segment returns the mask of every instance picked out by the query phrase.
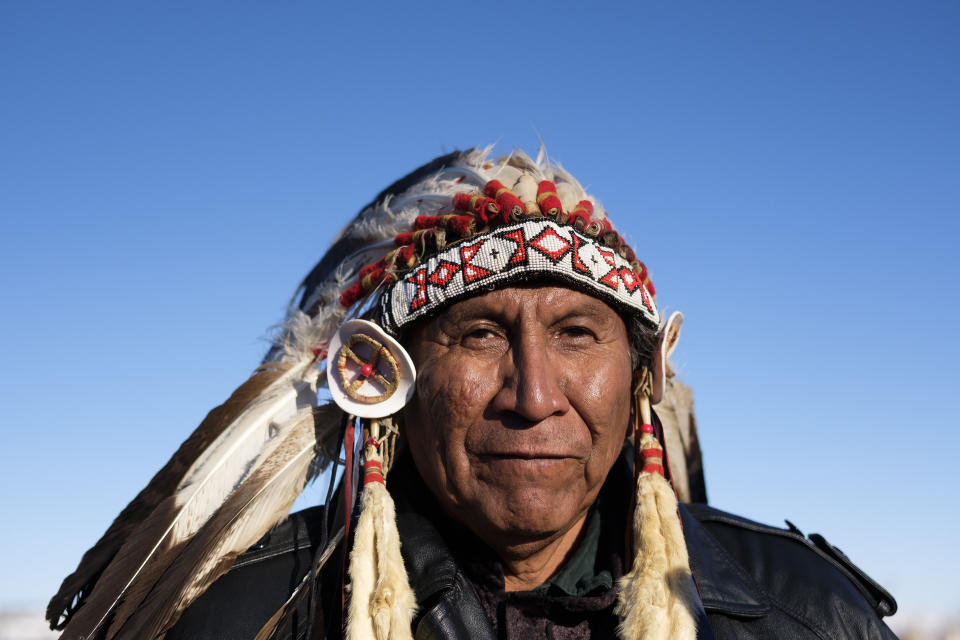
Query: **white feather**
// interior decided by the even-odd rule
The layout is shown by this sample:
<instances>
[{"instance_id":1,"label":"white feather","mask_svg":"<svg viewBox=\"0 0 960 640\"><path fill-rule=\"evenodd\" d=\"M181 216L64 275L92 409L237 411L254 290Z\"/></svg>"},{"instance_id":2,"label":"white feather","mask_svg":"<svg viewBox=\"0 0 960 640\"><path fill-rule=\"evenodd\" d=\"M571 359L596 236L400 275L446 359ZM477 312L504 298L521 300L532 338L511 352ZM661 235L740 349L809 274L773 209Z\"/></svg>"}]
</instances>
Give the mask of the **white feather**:
<instances>
[{"instance_id":1,"label":"white feather","mask_svg":"<svg viewBox=\"0 0 960 640\"><path fill-rule=\"evenodd\" d=\"M557 191L557 195L561 202L561 206L566 213L570 213L580 200L579 195L573 186L564 182L557 182L556 185Z\"/></svg>"},{"instance_id":2,"label":"white feather","mask_svg":"<svg viewBox=\"0 0 960 640\"><path fill-rule=\"evenodd\" d=\"M304 358L273 384L224 431L198 458L185 475L175 495L177 506L196 505L199 512L209 515L211 507L215 509L255 468L250 464L263 454L264 443L272 439L279 424L286 422L303 407L316 405L315 390L311 382L303 379L313 359ZM190 517L195 511L188 511L174 523L174 536L191 535L205 521L204 517L197 521Z\"/></svg>"},{"instance_id":3,"label":"white feather","mask_svg":"<svg viewBox=\"0 0 960 640\"><path fill-rule=\"evenodd\" d=\"M513 187L513 191L516 195L523 203L528 213L540 210L536 203L537 189L537 182L535 178L528 173L524 173L518 179Z\"/></svg>"},{"instance_id":4,"label":"white feather","mask_svg":"<svg viewBox=\"0 0 960 640\"><path fill-rule=\"evenodd\" d=\"M291 506L307 481L316 446L312 407L302 410L283 425L262 453L261 462L227 501L223 503L210 520L194 537L158 581L149 596L126 621L118 620L114 623L119 638L160 638L176 621L180 614L218 577L228 570L237 555L248 548L287 515Z\"/></svg>"},{"instance_id":5,"label":"white feather","mask_svg":"<svg viewBox=\"0 0 960 640\"><path fill-rule=\"evenodd\" d=\"M505 164L500 164L491 170L491 179L498 179L502 184L508 188L512 188L512 186L520 176L521 172L519 169Z\"/></svg>"},{"instance_id":6,"label":"white feather","mask_svg":"<svg viewBox=\"0 0 960 640\"><path fill-rule=\"evenodd\" d=\"M117 607L132 608L149 587L142 582L145 576L158 573L169 559L162 554L188 540L206 523L234 489L255 471L262 460L264 446L273 436L278 424L286 421L297 412L298 406L315 405L315 390L304 378L312 361L306 360L291 368L275 381L231 423L197 459L187 471L174 495L162 502L130 537L98 580L98 585L121 585L117 593L95 592L71 620L62 636L65 640L94 637ZM126 601L120 606L120 600L126 596Z\"/></svg>"}]
</instances>

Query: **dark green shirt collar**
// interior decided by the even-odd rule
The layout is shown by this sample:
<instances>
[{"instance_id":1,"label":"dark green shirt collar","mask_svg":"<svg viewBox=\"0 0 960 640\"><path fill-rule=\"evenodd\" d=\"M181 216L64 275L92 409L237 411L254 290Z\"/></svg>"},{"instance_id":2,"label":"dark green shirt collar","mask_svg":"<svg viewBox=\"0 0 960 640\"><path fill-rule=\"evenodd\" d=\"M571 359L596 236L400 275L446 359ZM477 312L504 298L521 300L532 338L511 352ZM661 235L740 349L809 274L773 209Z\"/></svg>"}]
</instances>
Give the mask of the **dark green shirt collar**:
<instances>
[{"instance_id":1,"label":"dark green shirt collar","mask_svg":"<svg viewBox=\"0 0 960 640\"><path fill-rule=\"evenodd\" d=\"M600 510L594 505L589 512L581 541L571 557L561 569L545 583L533 590L538 593L553 595L564 595L577 597L595 594L609 590L613 585L613 577L608 569L598 567L598 553L602 526Z\"/></svg>"}]
</instances>

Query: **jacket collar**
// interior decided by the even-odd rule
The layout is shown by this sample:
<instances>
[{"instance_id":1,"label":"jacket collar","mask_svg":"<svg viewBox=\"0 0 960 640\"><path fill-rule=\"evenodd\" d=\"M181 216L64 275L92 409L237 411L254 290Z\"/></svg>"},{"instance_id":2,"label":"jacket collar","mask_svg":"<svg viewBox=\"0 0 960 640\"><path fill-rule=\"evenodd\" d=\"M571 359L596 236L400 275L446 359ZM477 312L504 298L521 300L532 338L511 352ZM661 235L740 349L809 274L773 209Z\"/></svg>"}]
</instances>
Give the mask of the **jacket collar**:
<instances>
[{"instance_id":1,"label":"jacket collar","mask_svg":"<svg viewBox=\"0 0 960 640\"><path fill-rule=\"evenodd\" d=\"M769 599L762 589L727 552L716 539L696 520L682 503L679 509L693 577L699 590L704 608L707 612L746 617L759 617L767 614L771 607Z\"/></svg>"}]
</instances>

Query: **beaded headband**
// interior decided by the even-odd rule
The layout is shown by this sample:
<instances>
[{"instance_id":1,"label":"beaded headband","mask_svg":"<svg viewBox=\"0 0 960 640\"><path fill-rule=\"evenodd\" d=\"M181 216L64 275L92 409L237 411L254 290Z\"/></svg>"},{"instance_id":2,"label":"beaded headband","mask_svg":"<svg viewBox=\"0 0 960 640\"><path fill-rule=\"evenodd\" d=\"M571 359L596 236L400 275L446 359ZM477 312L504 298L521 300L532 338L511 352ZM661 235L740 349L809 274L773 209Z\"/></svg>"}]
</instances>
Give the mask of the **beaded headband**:
<instances>
[{"instance_id":1,"label":"beaded headband","mask_svg":"<svg viewBox=\"0 0 960 640\"><path fill-rule=\"evenodd\" d=\"M659 315L651 297L643 286L643 278L629 262L617 253L571 227L544 218L504 226L462 242L427 259L391 286L380 298L381 324L395 333L415 320L456 301L508 283L545 279L553 279L580 289L603 299L612 305L638 313L652 328L659 326Z\"/></svg>"},{"instance_id":2,"label":"beaded headband","mask_svg":"<svg viewBox=\"0 0 960 640\"><path fill-rule=\"evenodd\" d=\"M592 201L581 199L566 212L553 180L536 180L529 172L517 171L511 189L495 178L473 187L477 191L460 191L446 197L447 208L433 209L441 215L420 215L415 218L411 229L394 235L396 248L377 261L360 269L356 282L340 295L340 304L347 308L379 289L380 324L394 335L412 322L461 299L513 283L545 279L558 281L600 298L622 311L636 314L652 328L658 328L661 320L654 301L655 291L645 268L604 216L595 216ZM486 170L502 168L491 164L484 164ZM561 183L568 195L572 190L568 184Z\"/></svg>"}]
</instances>

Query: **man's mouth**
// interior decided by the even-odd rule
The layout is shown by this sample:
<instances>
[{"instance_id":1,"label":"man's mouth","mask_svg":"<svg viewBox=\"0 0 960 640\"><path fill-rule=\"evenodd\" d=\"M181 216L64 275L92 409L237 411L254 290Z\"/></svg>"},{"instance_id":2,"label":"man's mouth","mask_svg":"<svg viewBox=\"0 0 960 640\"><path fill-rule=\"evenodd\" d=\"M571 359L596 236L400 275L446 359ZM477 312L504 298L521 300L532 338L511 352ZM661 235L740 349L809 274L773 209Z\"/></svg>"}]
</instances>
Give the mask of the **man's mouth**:
<instances>
[{"instance_id":1,"label":"man's mouth","mask_svg":"<svg viewBox=\"0 0 960 640\"><path fill-rule=\"evenodd\" d=\"M576 456L564 453L544 451L498 451L496 452L485 452L476 454L479 459L492 461L501 460L507 461L514 460L520 461L555 460L563 460L575 458Z\"/></svg>"}]
</instances>

